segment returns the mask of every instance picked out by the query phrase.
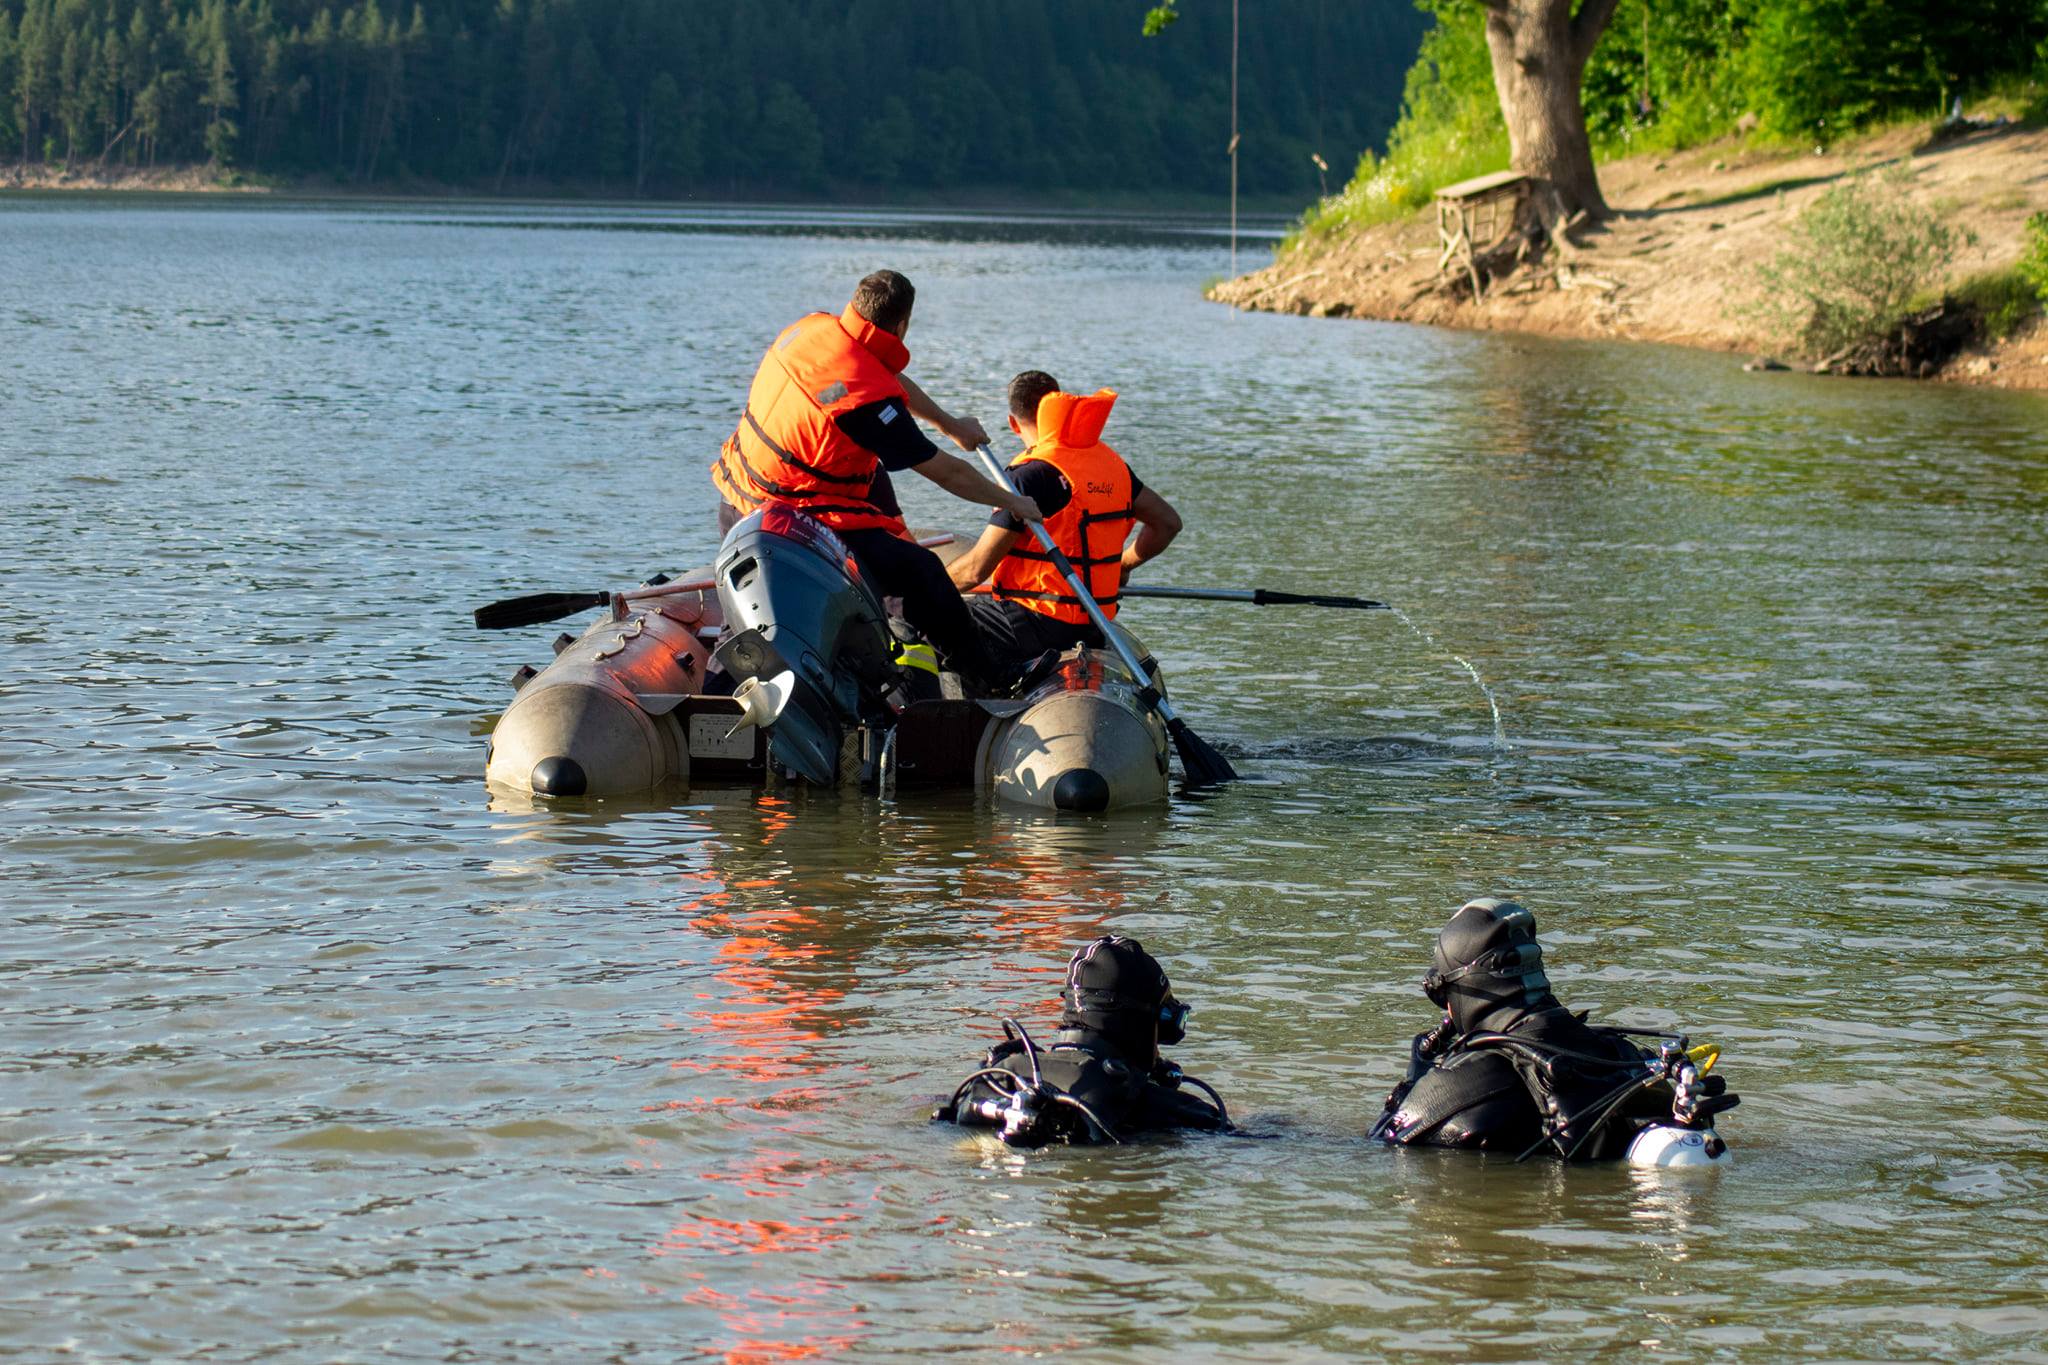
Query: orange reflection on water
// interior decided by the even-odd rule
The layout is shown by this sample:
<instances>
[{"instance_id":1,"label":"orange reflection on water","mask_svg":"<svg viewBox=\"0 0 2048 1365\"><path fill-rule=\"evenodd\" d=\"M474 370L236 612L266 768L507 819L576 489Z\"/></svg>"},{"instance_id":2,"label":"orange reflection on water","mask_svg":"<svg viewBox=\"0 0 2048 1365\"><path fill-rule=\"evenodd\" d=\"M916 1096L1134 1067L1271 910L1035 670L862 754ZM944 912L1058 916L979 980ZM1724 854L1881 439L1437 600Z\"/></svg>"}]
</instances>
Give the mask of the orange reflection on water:
<instances>
[{"instance_id":1,"label":"orange reflection on water","mask_svg":"<svg viewBox=\"0 0 2048 1365\"><path fill-rule=\"evenodd\" d=\"M675 1227L654 1247L654 1254L663 1255L682 1250L699 1250L718 1255L775 1255L817 1252L850 1236L850 1227L856 1216L850 1213L792 1222L773 1220L735 1220L701 1217Z\"/></svg>"},{"instance_id":2,"label":"orange reflection on water","mask_svg":"<svg viewBox=\"0 0 2048 1365\"><path fill-rule=\"evenodd\" d=\"M687 873L686 897L678 907L690 931L710 943L710 982L670 1025L693 1040L688 1055L670 1060L669 1073L690 1073L692 1094L648 1108L714 1113L738 1131L757 1113L781 1113L772 1131L792 1134L811 1121L799 1115L824 1107L830 1092L812 1080L835 1064L818 1055L818 1044L843 1026L837 1015L853 979L851 952L834 941L818 907L790 902L791 883L774 877L725 880ZM723 1330L706 1347L732 1365L841 1355L858 1344L868 1325L848 1299L846 1285L809 1273L819 1254L844 1251L874 1193L811 1189L821 1175L845 1179L834 1163L806 1163L784 1142L754 1149L697 1177L713 1190L648 1249L694 1282L681 1299L715 1313ZM789 803L765 796L757 805L760 846L772 843L791 823ZM744 1215L754 1201L781 1201L759 1217Z\"/></svg>"},{"instance_id":3,"label":"orange reflection on water","mask_svg":"<svg viewBox=\"0 0 2048 1365\"><path fill-rule=\"evenodd\" d=\"M778 1280L778 1272L800 1267L781 1258L809 1258L842 1249L854 1238L863 1208L875 1203L872 1190L865 1197L817 1212L757 1218L691 1214L675 1225L650 1250L655 1257L778 1258L737 1270L747 1289L735 1294L704 1284L708 1271L688 1272L688 1278L700 1282L681 1298L715 1310L731 1340L717 1348L729 1362L797 1359L844 1352L858 1342L869 1324L846 1298L847 1286L837 1281L801 1273ZM847 1173L832 1162L805 1162L787 1151L759 1150L722 1170L703 1173L702 1180L733 1189L746 1199L789 1200L804 1196L821 1177L843 1178ZM808 1205L818 1207L816 1192L811 1192Z\"/></svg>"},{"instance_id":4,"label":"orange reflection on water","mask_svg":"<svg viewBox=\"0 0 2048 1365\"><path fill-rule=\"evenodd\" d=\"M741 1295L728 1294L703 1286L683 1294L682 1301L716 1310L735 1338L722 1349L722 1358L730 1365L763 1365L767 1362L799 1360L842 1354L856 1345L867 1322L851 1317L842 1325L850 1330L822 1333L804 1333L789 1340L790 1330L808 1327L819 1314L802 1306L811 1298L830 1292L843 1292L844 1287L817 1282L805 1287L807 1292L780 1294L756 1289Z\"/></svg>"}]
</instances>

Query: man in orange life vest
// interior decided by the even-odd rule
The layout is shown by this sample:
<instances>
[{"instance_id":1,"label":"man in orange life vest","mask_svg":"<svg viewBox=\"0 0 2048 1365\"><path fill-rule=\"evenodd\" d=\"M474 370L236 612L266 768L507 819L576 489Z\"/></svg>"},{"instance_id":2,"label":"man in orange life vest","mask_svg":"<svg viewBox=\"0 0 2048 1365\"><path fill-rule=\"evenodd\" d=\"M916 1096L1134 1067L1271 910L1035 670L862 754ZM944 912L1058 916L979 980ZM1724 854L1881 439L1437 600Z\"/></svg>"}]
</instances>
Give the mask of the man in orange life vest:
<instances>
[{"instance_id":1,"label":"man in orange life vest","mask_svg":"<svg viewBox=\"0 0 2048 1365\"><path fill-rule=\"evenodd\" d=\"M1010 427L1029 447L1009 468L1018 490L1035 501L1048 531L1108 616L1115 617L1119 591L1130 570L1161 553L1182 529L1181 518L1161 496L1144 485L1100 435L1117 394L1107 389L1087 397L1061 392L1052 375L1029 370L1013 379L1009 389ZM1048 650L1104 643L1066 581L1019 518L1009 509L998 509L976 545L949 566L952 583L963 593L991 580L991 595L973 598L969 607L994 666L1011 672ZM1134 525L1137 536L1125 544Z\"/></svg>"},{"instance_id":2,"label":"man in orange life vest","mask_svg":"<svg viewBox=\"0 0 2048 1365\"><path fill-rule=\"evenodd\" d=\"M938 557L909 538L888 473L910 468L959 497L1036 520L1037 505L994 484L961 459L940 452L912 418L929 421L965 450L988 441L979 421L951 417L901 372L910 358L903 341L916 295L908 279L887 269L865 277L842 315L810 314L783 330L767 352L754 378L739 425L710 471L724 502L719 514L722 531L767 500L786 502L835 529L878 594L902 597L905 615L945 656L950 666L974 682L985 681L990 669L971 619Z\"/></svg>"}]
</instances>

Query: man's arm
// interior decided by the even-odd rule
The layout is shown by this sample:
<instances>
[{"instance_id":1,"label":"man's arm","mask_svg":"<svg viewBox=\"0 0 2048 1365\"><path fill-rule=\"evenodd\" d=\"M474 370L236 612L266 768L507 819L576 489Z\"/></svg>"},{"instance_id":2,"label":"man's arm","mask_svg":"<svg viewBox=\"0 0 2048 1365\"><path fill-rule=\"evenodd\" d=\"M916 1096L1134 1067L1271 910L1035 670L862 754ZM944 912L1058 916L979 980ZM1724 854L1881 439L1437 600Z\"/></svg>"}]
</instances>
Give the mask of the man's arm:
<instances>
[{"instance_id":1,"label":"man's arm","mask_svg":"<svg viewBox=\"0 0 2048 1365\"><path fill-rule=\"evenodd\" d=\"M1021 531L990 525L985 528L979 540L969 551L952 561L948 566L949 577L956 588L965 593L986 581L1022 535Z\"/></svg>"},{"instance_id":2,"label":"man's arm","mask_svg":"<svg viewBox=\"0 0 2048 1365\"><path fill-rule=\"evenodd\" d=\"M990 442L990 437L980 422L972 417L956 418L943 409L906 375L898 374L896 378L903 388L909 409L915 417L933 426L955 443L961 450L971 451Z\"/></svg>"},{"instance_id":3,"label":"man's arm","mask_svg":"<svg viewBox=\"0 0 2048 1365\"><path fill-rule=\"evenodd\" d=\"M1037 503L1029 497L1008 491L986 478L957 457L938 451L911 469L964 500L1002 509L1023 520L1040 521L1042 517Z\"/></svg>"},{"instance_id":4,"label":"man's arm","mask_svg":"<svg viewBox=\"0 0 2048 1365\"><path fill-rule=\"evenodd\" d=\"M1121 560L1123 576L1126 580L1132 570L1163 552L1182 529L1182 521L1175 509L1148 486L1137 493L1133 503L1133 515L1140 528L1131 544L1125 548Z\"/></svg>"}]
</instances>

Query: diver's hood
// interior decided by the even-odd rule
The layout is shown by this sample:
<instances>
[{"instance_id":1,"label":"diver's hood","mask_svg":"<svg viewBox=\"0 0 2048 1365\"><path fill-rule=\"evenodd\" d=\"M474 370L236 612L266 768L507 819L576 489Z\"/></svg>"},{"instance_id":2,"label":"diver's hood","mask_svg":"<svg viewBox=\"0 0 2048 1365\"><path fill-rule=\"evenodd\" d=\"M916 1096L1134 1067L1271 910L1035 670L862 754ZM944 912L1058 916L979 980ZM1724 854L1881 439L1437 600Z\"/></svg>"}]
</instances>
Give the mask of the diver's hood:
<instances>
[{"instance_id":1,"label":"diver's hood","mask_svg":"<svg viewBox=\"0 0 2048 1365\"><path fill-rule=\"evenodd\" d=\"M1061 1000L1060 1026L1065 1030L1099 1035L1127 1058L1149 1068L1157 1044L1174 1044L1183 1039L1179 1012L1164 968L1134 939L1104 935L1080 949L1071 957Z\"/></svg>"},{"instance_id":2,"label":"diver's hood","mask_svg":"<svg viewBox=\"0 0 2048 1365\"><path fill-rule=\"evenodd\" d=\"M1448 1007L1452 1021L1461 1032L1506 1030L1528 1015L1559 1008L1545 973L1533 914L1513 901L1482 897L1463 905L1438 936L1424 990L1435 1002Z\"/></svg>"}]
</instances>

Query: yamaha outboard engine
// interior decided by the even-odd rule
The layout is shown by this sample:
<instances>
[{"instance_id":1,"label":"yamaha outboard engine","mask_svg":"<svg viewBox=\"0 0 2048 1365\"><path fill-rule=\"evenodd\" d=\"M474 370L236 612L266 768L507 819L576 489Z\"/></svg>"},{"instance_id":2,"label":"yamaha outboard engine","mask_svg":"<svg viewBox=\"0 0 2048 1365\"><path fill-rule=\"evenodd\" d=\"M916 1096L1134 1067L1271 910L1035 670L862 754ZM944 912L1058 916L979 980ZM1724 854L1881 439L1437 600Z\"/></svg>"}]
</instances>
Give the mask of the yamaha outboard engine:
<instances>
[{"instance_id":1,"label":"yamaha outboard engine","mask_svg":"<svg viewBox=\"0 0 2048 1365\"><path fill-rule=\"evenodd\" d=\"M849 728L894 714L890 698L898 683L894 644L882 602L863 580L847 547L829 528L785 504L769 502L737 523L725 537L713 569L727 633L712 658L739 683L734 694L747 710L740 725L759 724L769 731L771 759L811 782L835 786L840 774L840 754Z\"/></svg>"}]
</instances>

